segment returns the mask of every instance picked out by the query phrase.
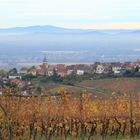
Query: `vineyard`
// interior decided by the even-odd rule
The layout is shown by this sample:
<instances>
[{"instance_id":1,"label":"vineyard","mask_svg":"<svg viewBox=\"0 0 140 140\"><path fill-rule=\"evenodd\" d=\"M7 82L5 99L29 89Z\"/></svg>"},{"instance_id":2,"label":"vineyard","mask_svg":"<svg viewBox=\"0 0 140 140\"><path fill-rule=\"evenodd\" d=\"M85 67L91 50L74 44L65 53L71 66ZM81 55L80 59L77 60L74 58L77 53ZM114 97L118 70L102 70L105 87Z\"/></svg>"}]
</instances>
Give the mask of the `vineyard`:
<instances>
[{"instance_id":1,"label":"vineyard","mask_svg":"<svg viewBox=\"0 0 140 140\"><path fill-rule=\"evenodd\" d=\"M87 140L91 140L97 137L104 139L109 136L114 139L120 137L124 137L128 136L132 137L136 137L140 135L140 95L138 94L133 95L124 93L123 95L117 96L114 92L110 98L104 99L101 97L94 96L92 99L90 94L84 92L75 97L70 94L63 88L58 91L58 96L53 97L45 96L30 96L26 97L22 96L0 96L0 140L52 140L56 139L63 140L61 139L68 140L72 137L72 140L76 139Z\"/></svg>"}]
</instances>

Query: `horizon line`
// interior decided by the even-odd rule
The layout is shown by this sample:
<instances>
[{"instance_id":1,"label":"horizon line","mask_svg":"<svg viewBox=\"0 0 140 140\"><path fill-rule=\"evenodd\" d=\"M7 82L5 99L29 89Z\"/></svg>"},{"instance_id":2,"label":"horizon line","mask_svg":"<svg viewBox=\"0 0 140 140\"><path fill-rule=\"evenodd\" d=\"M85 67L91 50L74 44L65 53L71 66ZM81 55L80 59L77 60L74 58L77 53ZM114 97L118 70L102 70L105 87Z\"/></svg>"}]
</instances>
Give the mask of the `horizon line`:
<instances>
[{"instance_id":1,"label":"horizon line","mask_svg":"<svg viewBox=\"0 0 140 140\"><path fill-rule=\"evenodd\" d=\"M105 25L101 24L94 25L84 26L80 25L82 26L69 26L65 27L67 26L62 26L47 24L37 24L35 25L29 25L25 26L27 25L21 26L14 26L4 27L0 27L1 30L7 29L22 28L33 27L37 27L50 26L58 28L69 29L74 29L89 30L139 30L140 28L140 24L136 24L138 25L134 27L133 24L124 24L123 23L124 27L123 26L121 27L122 24L103 24Z\"/></svg>"}]
</instances>

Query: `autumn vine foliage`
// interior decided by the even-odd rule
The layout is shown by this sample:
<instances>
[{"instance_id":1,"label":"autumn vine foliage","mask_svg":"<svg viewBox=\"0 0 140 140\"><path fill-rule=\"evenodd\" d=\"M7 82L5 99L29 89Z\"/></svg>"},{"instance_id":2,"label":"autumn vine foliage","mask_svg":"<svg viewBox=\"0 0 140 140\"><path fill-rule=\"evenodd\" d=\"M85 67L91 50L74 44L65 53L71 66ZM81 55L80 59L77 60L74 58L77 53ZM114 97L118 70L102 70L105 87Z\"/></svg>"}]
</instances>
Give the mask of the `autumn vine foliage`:
<instances>
[{"instance_id":1,"label":"autumn vine foliage","mask_svg":"<svg viewBox=\"0 0 140 140\"><path fill-rule=\"evenodd\" d=\"M67 92L69 91L62 89L58 92L58 96L51 97L47 96L32 96L28 97L20 96L0 96L0 140L13 140L17 139L22 140L22 139L31 140L35 140L38 136L43 139L49 140L53 137L64 137L66 140L70 135L76 138L79 137L84 140L86 138L90 139L96 136L100 136L104 137L109 136L115 137L128 135L132 136L140 135L140 96L135 96L135 98L129 94L125 94L122 96L117 96L113 94L109 98L105 99L99 98L95 96L94 97L87 93L82 93L75 97Z\"/></svg>"}]
</instances>

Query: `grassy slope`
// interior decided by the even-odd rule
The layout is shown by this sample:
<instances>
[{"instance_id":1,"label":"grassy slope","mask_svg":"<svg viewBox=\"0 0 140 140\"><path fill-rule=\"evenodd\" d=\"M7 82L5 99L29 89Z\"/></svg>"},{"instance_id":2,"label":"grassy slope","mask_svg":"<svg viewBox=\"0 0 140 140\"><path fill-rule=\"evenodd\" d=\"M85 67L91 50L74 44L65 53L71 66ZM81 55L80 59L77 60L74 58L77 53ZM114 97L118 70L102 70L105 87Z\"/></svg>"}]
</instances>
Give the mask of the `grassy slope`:
<instances>
[{"instance_id":1,"label":"grassy slope","mask_svg":"<svg viewBox=\"0 0 140 140\"><path fill-rule=\"evenodd\" d=\"M121 93L129 93L131 92L136 93L140 92L140 79L138 78L112 78L114 79L109 78L107 79L89 80L81 81L83 82L79 83L75 86L61 85L63 84L47 83L42 85L45 89L48 92L55 93L57 92L59 88L63 87L69 91L70 93L77 94L83 91L87 91L88 93L92 93L93 95L102 96L107 96L112 94L112 92L114 92L118 94Z\"/></svg>"}]
</instances>

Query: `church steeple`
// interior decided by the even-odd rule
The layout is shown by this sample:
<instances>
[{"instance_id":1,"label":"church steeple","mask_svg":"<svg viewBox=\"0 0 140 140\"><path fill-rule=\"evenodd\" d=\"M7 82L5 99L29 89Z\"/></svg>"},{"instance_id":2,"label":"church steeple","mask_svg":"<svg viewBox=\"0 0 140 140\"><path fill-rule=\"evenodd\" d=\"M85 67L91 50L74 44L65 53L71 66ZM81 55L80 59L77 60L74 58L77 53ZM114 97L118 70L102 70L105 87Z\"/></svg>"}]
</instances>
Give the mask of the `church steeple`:
<instances>
[{"instance_id":1,"label":"church steeple","mask_svg":"<svg viewBox=\"0 0 140 140\"><path fill-rule=\"evenodd\" d=\"M44 65L47 69L48 67L48 61L46 57L46 55L43 60L43 67Z\"/></svg>"}]
</instances>

